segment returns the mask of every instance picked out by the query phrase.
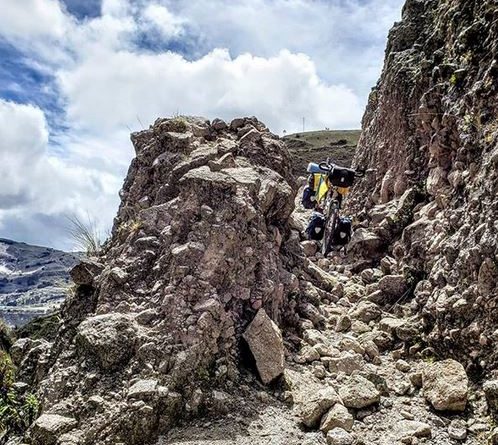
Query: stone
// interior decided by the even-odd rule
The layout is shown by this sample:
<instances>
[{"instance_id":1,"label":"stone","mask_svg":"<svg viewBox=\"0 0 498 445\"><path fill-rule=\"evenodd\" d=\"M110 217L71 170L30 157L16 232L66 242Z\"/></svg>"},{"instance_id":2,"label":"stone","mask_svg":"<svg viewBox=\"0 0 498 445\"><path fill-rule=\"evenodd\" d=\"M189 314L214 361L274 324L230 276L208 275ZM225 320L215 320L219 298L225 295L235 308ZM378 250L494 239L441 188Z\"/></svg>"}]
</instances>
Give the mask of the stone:
<instances>
[{"instance_id":1,"label":"stone","mask_svg":"<svg viewBox=\"0 0 498 445\"><path fill-rule=\"evenodd\" d=\"M341 428L349 432L352 430L354 421L353 416L351 415L346 407L339 403L336 403L322 418L320 425L320 430L325 433L336 427Z\"/></svg>"},{"instance_id":2,"label":"stone","mask_svg":"<svg viewBox=\"0 0 498 445\"><path fill-rule=\"evenodd\" d=\"M76 342L82 355L96 358L103 370L110 371L126 364L133 354L135 345L135 337L137 329L131 317L122 314L114 313L93 316L85 320L78 328Z\"/></svg>"},{"instance_id":3,"label":"stone","mask_svg":"<svg viewBox=\"0 0 498 445\"><path fill-rule=\"evenodd\" d=\"M462 412L465 408L467 403L468 391L468 379L464 368L460 363L452 359L448 359L443 361L437 362L426 367L423 372L423 389L425 398L429 401L436 410Z\"/></svg>"},{"instance_id":4,"label":"stone","mask_svg":"<svg viewBox=\"0 0 498 445\"><path fill-rule=\"evenodd\" d=\"M358 228L354 232L348 247L350 251L361 254L367 257L378 253L384 243L383 239L371 231L367 229L363 228Z\"/></svg>"},{"instance_id":5,"label":"stone","mask_svg":"<svg viewBox=\"0 0 498 445\"><path fill-rule=\"evenodd\" d=\"M353 408L357 409L364 408L379 402L380 400L380 394L379 392L373 383L365 378L358 375L354 375L347 380L345 384L340 387L339 391L339 395L344 405L348 408Z\"/></svg>"},{"instance_id":6,"label":"stone","mask_svg":"<svg viewBox=\"0 0 498 445\"><path fill-rule=\"evenodd\" d=\"M244 340L246 341L255 359L258 372L263 383L268 384L283 373L284 369L284 350L282 336L281 332L277 325L267 315L264 309L260 309L253 320L249 325L243 335Z\"/></svg>"},{"instance_id":7,"label":"stone","mask_svg":"<svg viewBox=\"0 0 498 445\"><path fill-rule=\"evenodd\" d=\"M381 315L381 311L377 304L369 301L361 301L350 314L350 316L366 323L378 319Z\"/></svg>"},{"instance_id":8,"label":"stone","mask_svg":"<svg viewBox=\"0 0 498 445\"><path fill-rule=\"evenodd\" d=\"M341 428L335 428L327 432L326 440L328 445L352 445L354 440L352 435L345 430Z\"/></svg>"},{"instance_id":9,"label":"stone","mask_svg":"<svg viewBox=\"0 0 498 445\"><path fill-rule=\"evenodd\" d=\"M490 411L495 414L498 414L498 380L489 380L483 383L483 388L488 406Z\"/></svg>"},{"instance_id":10,"label":"stone","mask_svg":"<svg viewBox=\"0 0 498 445\"><path fill-rule=\"evenodd\" d=\"M211 126L212 128L217 131L222 131L227 129L228 127L226 123L226 122L221 119L217 118L216 118L212 121Z\"/></svg>"},{"instance_id":11,"label":"stone","mask_svg":"<svg viewBox=\"0 0 498 445\"><path fill-rule=\"evenodd\" d=\"M431 437L432 435L432 431L431 426L426 423L412 420L402 420L395 423L395 433L399 440L405 437L414 437L418 438Z\"/></svg>"},{"instance_id":12,"label":"stone","mask_svg":"<svg viewBox=\"0 0 498 445\"><path fill-rule=\"evenodd\" d=\"M133 399L139 399L143 400L152 397L156 394L158 384L157 380L148 379L150 380L140 380L132 385L128 390L127 397Z\"/></svg>"},{"instance_id":13,"label":"stone","mask_svg":"<svg viewBox=\"0 0 498 445\"><path fill-rule=\"evenodd\" d=\"M378 283L379 290L391 297L394 303L396 298L400 298L404 295L408 288L407 287L406 281L403 275L386 275L380 279Z\"/></svg>"},{"instance_id":14,"label":"stone","mask_svg":"<svg viewBox=\"0 0 498 445\"><path fill-rule=\"evenodd\" d=\"M337 320L336 327L337 328L335 328L337 332L344 332L350 329L352 323L349 315L341 315Z\"/></svg>"},{"instance_id":15,"label":"stone","mask_svg":"<svg viewBox=\"0 0 498 445\"><path fill-rule=\"evenodd\" d=\"M465 423L465 421L458 419L453 419L450 423L448 427L448 433L449 437L456 440L463 441L467 438L467 427Z\"/></svg>"},{"instance_id":16,"label":"stone","mask_svg":"<svg viewBox=\"0 0 498 445\"><path fill-rule=\"evenodd\" d=\"M340 400L333 388L326 386L312 386L311 388L302 388L296 408L299 417L305 426L312 428L317 427L323 415L335 404Z\"/></svg>"},{"instance_id":17,"label":"stone","mask_svg":"<svg viewBox=\"0 0 498 445\"><path fill-rule=\"evenodd\" d=\"M317 349L317 347L305 345L300 352L300 356L304 361L305 362L310 363L314 361L320 360L320 354Z\"/></svg>"},{"instance_id":18,"label":"stone","mask_svg":"<svg viewBox=\"0 0 498 445\"><path fill-rule=\"evenodd\" d=\"M399 359L396 363L396 369L397 369L402 372L409 372L411 369L411 365L407 362L405 360Z\"/></svg>"},{"instance_id":19,"label":"stone","mask_svg":"<svg viewBox=\"0 0 498 445\"><path fill-rule=\"evenodd\" d=\"M30 430L30 434L34 445L55 445L59 437L77 426L77 421L73 418L54 414L44 413L34 423Z\"/></svg>"},{"instance_id":20,"label":"stone","mask_svg":"<svg viewBox=\"0 0 498 445\"><path fill-rule=\"evenodd\" d=\"M119 267L113 267L110 272L110 276L115 282L119 284L123 284L127 281L128 277L128 273L121 268Z\"/></svg>"},{"instance_id":21,"label":"stone","mask_svg":"<svg viewBox=\"0 0 498 445\"><path fill-rule=\"evenodd\" d=\"M230 124L230 129L232 130L236 130L244 126L245 122L245 119L243 118L236 118L232 120Z\"/></svg>"},{"instance_id":22,"label":"stone","mask_svg":"<svg viewBox=\"0 0 498 445\"><path fill-rule=\"evenodd\" d=\"M355 353L345 352L339 357L333 357L330 359L329 366L331 372L343 372L348 375L351 375L354 371L359 370L365 365L362 355Z\"/></svg>"},{"instance_id":23,"label":"stone","mask_svg":"<svg viewBox=\"0 0 498 445\"><path fill-rule=\"evenodd\" d=\"M93 286L94 282L94 278L100 274L104 270L104 265L97 261L85 258L78 264L71 269L70 274L71 278L76 285L82 285Z\"/></svg>"},{"instance_id":24,"label":"stone","mask_svg":"<svg viewBox=\"0 0 498 445\"><path fill-rule=\"evenodd\" d=\"M302 241L301 244L303 251L306 256L311 257L315 255L318 249L318 246L316 242L312 241Z\"/></svg>"}]
</instances>

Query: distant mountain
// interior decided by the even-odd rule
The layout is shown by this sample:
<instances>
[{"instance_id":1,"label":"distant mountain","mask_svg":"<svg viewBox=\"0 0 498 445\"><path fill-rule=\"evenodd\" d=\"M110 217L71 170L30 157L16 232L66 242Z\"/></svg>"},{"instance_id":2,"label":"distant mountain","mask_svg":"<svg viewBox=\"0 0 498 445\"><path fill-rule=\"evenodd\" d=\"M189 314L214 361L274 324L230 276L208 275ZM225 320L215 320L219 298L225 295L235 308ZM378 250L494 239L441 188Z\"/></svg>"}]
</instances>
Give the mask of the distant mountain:
<instances>
[{"instance_id":1,"label":"distant mountain","mask_svg":"<svg viewBox=\"0 0 498 445\"><path fill-rule=\"evenodd\" d=\"M45 247L35 246L0 238L0 317L4 319L6 323L12 326L20 326L34 318L51 312L59 307L63 300L70 285L69 270L79 261L78 254L60 251Z\"/></svg>"}]
</instances>

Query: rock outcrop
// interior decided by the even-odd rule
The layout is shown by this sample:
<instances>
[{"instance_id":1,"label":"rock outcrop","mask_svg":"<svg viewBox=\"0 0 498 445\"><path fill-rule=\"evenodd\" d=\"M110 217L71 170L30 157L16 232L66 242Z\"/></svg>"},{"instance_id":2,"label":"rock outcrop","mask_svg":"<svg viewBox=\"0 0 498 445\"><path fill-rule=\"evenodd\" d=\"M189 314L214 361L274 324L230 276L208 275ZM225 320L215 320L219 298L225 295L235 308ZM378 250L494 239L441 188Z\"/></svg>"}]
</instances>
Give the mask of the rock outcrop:
<instances>
[{"instance_id":1,"label":"rock outcrop","mask_svg":"<svg viewBox=\"0 0 498 445\"><path fill-rule=\"evenodd\" d=\"M403 9L403 19L390 32L383 75L372 92L363 122L363 130L354 164L373 169L355 188L353 208L362 212L371 237L381 237L386 248L377 250L378 259L387 254L396 260L396 273L404 274L407 284L406 302L411 299L414 308L422 317L429 345L441 356L459 357L470 370L493 370L498 363L496 340L498 281L498 199L498 123L497 119L498 79L498 11L495 1L470 2L463 0L440 2L424 0L408 0Z\"/></svg>"},{"instance_id":2,"label":"rock outcrop","mask_svg":"<svg viewBox=\"0 0 498 445\"><path fill-rule=\"evenodd\" d=\"M33 444L50 443L44 438L61 432L60 444L143 444L168 429L180 417L227 408L228 394L240 378L239 367L244 360L241 340L243 332L254 355L262 381L268 383L284 371L284 351L279 326L292 325L296 316L296 301L288 296L299 294L299 280L291 271L292 255L283 253L283 248L292 249L287 221L294 207L295 195L288 154L281 141L254 118L236 119L229 126L218 120L211 123L195 118L158 119L148 130L131 135L136 153L121 193L122 201L112 232L101 257L83 261L71 273L78 287L63 307L63 323L55 343L43 350L43 360L37 362L27 354L21 366L28 381L37 385L44 413L29 434Z\"/></svg>"}]
</instances>

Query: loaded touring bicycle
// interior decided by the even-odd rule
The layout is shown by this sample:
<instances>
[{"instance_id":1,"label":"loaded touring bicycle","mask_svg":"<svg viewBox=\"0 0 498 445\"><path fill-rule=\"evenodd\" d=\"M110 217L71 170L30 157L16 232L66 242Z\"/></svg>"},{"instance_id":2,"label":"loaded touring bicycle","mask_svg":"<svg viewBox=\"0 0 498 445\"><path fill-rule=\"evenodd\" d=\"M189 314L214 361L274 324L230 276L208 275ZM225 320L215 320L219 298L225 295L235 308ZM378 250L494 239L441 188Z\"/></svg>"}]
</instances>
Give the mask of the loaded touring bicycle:
<instances>
[{"instance_id":1,"label":"loaded touring bicycle","mask_svg":"<svg viewBox=\"0 0 498 445\"><path fill-rule=\"evenodd\" d=\"M310 174L308 184L304 189L302 203L305 208L314 210L306 231L308 239L322 242L322 252L325 257L333 250L340 251L341 249L345 250L352 236L352 222L351 218L339 215L343 200L348 193L356 178L364 175L364 170L341 167L332 163L328 160L319 164L309 163L307 170Z\"/></svg>"}]
</instances>

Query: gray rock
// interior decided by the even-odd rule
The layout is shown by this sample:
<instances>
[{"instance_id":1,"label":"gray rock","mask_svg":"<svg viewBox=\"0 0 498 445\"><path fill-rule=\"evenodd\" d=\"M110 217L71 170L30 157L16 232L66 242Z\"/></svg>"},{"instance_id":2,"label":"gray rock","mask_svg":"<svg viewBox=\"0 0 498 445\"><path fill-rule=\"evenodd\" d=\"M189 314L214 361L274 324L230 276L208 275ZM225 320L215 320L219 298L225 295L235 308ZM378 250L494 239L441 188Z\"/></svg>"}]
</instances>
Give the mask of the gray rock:
<instances>
[{"instance_id":1,"label":"gray rock","mask_svg":"<svg viewBox=\"0 0 498 445\"><path fill-rule=\"evenodd\" d=\"M448 427L448 434L450 438L461 441L465 440L467 437L467 427L465 423L465 421L459 419L455 419L450 422L450 424Z\"/></svg>"},{"instance_id":2,"label":"gray rock","mask_svg":"<svg viewBox=\"0 0 498 445\"><path fill-rule=\"evenodd\" d=\"M452 359L437 362L426 367L423 372L423 384L424 396L432 405L437 410L458 411L462 411L466 408L468 393L468 379L465 370L461 364Z\"/></svg>"},{"instance_id":3,"label":"gray rock","mask_svg":"<svg viewBox=\"0 0 498 445\"><path fill-rule=\"evenodd\" d=\"M103 369L109 371L126 364L133 354L135 347L137 328L131 317L122 314L113 313L109 314L95 316L87 319L79 326L76 341L82 354L85 356L94 357Z\"/></svg>"},{"instance_id":4,"label":"gray rock","mask_svg":"<svg viewBox=\"0 0 498 445\"><path fill-rule=\"evenodd\" d=\"M102 272L104 268L103 264L94 260L88 259L82 259L80 263L73 267L70 272L71 278L75 284L80 285L88 285L90 286L94 284L94 278Z\"/></svg>"},{"instance_id":5,"label":"gray rock","mask_svg":"<svg viewBox=\"0 0 498 445\"><path fill-rule=\"evenodd\" d=\"M431 426L426 423L421 422L412 420L401 420L395 424L395 433L399 440L405 437L418 437L416 438L431 437L432 435L432 430Z\"/></svg>"},{"instance_id":6,"label":"gray rock","mask_svg":"<svg viewBox=\"0 0 498 445\"><path fill-rule=\"evenodd\" d=\"M492 413L498 413L498 380L488 380L483 384L483 388L486 398L487 403L489 408Z\"/></svg>"},{"instance_id":7,"label":"gray rock","mask_svg":"<svg viewBox=\"0 0 498 445\"><path fill-rule=\"evenodd\" d=\"M50 414L46 413L41 415L33 424L30 430L30 434L34 445L55 445L60 436L77 426L77 422L74 418L63 416L56 414Z\"/></svg>"},{"instance_id":8,"label":"gray rock","mask_svg":"<svg viewBox=\"0 0 498 445\"><path fill-rule=\"evenodd\" d=\"M354 440L353 436L343 429L341 428L335 428L327 432L326 440L328 445L352 445Z\"/></svg>"},{"instance_id":9,"label":"gray rock","mask_svg":"<svg viewBox=\"0 0 498 445\"><path fill-rule=\"evenodd\" d=\"M217 131L222 131L228 128L227 124L222 119L216 118L212 121L211 126L212 128Z\"/></svg>"},{"instance_id":10,"label":"gray rock","mask_svg":"<svg viewBox=\"0 0 498 445\"><path fill-rule=\"evenodd\" d=\"M303 388L296 406L297 413L302 422L308 427L317 427L324 413L325 413L335 404L339 401L339 397L332 387L316 386L314 386L307 388Z\"/></svg>"},{"instance_id":11,"label":"gray rock","mask_svg":"<svg viewBox=\"0 0 498 445\"><path fill-rule=\"evenodd\" d=\"M380 401L380 393L372 382L358 375L350 377L344 385L340 387L339 392L340 397L346 407L358 409L367 407Z\"/></svg>"},{"instance_id":12,"label":"gray rock","mask_svg":"<svg viewBox=\"0 0 498 445\"><path fill-rule=\"evenodd\" d=\"M320 430L326 433L334 428L341 428L349 432L352 430L354 421L353 416L349 413L348 409L341 404L337 402L322 418L320 425Z\"/></svg>"},{"instance_id":13,"label":"gray rock","mask_svg":"<svg viewBox=\"0 0 498 445\"><path fill-rule=\"evenodd\" d=\"M140 380L132 385L128 390L127 397L133 399L133 398L138 399L145 399L153 397L156 393L158 384L157 380L151 380Z\"/></svg>"},{"instance_id":14,"label":"gray rock","mask_svg":"<svg viewBox=\"0 0 498 445\"><path fill-rule=\"evenodd\" d=\"M251 351L255 359L257 368L261 379L263 383L268 384L283 373L284 369L284 351L281 331L276 324L269 318L264 309L260 309L257 314L244 333L243 337L248 344Z\"/></svg>"},{"instance_id":15,"label":"gray rock","mask_svg":"<svg viewBox=\"0 0 498 445\"><path fill-rule=\"evenodd\" d=\"M403 275L386 275L379 280L378 286L381 291L389 296L393 299L400 298L404 295L408 288L407 287L406 281Z\"/></svg>"}]
</instances>

